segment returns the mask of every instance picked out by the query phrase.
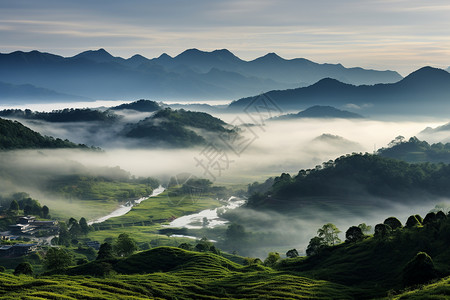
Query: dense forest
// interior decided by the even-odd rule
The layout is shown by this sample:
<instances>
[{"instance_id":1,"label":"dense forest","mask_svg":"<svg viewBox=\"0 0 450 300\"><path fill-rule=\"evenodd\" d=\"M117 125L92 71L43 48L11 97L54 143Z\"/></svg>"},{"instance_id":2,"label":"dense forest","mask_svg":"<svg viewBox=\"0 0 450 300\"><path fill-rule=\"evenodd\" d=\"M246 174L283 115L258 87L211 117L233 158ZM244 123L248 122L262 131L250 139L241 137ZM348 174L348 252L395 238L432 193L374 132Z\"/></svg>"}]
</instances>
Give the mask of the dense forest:
<instances>
[{"instance_id":1,"label":"dense forest","mask_svg":"<svg viewBox=\"0 0 450 300\"><path fill-rule=\"evenodd\" d=\"M87 145L78 144L78 145L67 140L62 140L62 139L44 136L32 130L16 121L5 120L0 118L0 150L28 149L61 148L72 148L93 149L86 146Z\"/></svg>"},{"instance_id":2,"label":"dense forest","mask_svg":"<svg viewBox=\"0 0 450 300\"><path fill-rule=\"evenodd\" d=\"M422 141L415 137L411 137L408 141L403 136L399 136L390 143L388 147L379 149L377 153L382 156L416 163L417 162L450 163L450 143L445 144L441 143L430 144L425 141Z\"/></svg>"},{"instance_id":3,"label":"dense forest","mask_svg":"<svg viewBox=\"0 0 450 300\"><path fill-rule=\"evenodd\" d=\"M357 199L367 203L371 201L371 197L380 197L390 199L394 199L398 202L408 203L432 196L450 196L450 187L448 183L450 179L450 165L429 163L413 164L402 161L366 153L342 156L334 160L329 161L317 166L313 169L301 170L294 176L284 173L275 178L271 189L263 193L255 193L249 198L248 207L260 208L265 207L279 210L311 201L310 197L323 197ZM258 191L257 184L253 184L252 189Z\"/></svg>"}]
</instances>

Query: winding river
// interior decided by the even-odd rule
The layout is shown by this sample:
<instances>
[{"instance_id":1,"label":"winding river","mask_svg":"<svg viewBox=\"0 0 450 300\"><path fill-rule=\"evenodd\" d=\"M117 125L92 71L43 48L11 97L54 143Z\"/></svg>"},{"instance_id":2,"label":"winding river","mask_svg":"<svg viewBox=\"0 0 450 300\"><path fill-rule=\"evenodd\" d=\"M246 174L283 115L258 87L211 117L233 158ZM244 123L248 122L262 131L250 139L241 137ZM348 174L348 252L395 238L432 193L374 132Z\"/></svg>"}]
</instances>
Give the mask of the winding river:
<instances>
[{"instance_id":1,"label":"winding river","mask_svg":"<svg viewBox=\"0 0 450 300\"><path fill-rule=\"evenodd\" d=\"M176 219L172 221L169 225L165 225L164 227L169 228L176 228L199 229L206 227L211 228L227 224L228 222L227 220L219 217L218 212L222 210L228 210L237 208L245 204L246 200L236 197L232 196L226 201L227 203L219 208L203 210L198 213L183 216ZM203 223L205 217L207 221L205 225Z\"/></svg>"},{"instance_id":2,"label":"winding river","mask_svg":"<svg viewBox=\"0 0 450 300\"><path fill-rule=\"evenodd\" d=\"M116 217L124 215L130 211L134 205L134 204L138 204L147 199L158 195L164 192L165 188L161 186L157 187L159 188L154 189L151 195L149 196L143 197L132 202L128 202L127 204L121 206L109 214L105 216L99 218L88 222L88 225L96 224L97 223L101 223L113 217Z\"/></svg>"}]
</instances>

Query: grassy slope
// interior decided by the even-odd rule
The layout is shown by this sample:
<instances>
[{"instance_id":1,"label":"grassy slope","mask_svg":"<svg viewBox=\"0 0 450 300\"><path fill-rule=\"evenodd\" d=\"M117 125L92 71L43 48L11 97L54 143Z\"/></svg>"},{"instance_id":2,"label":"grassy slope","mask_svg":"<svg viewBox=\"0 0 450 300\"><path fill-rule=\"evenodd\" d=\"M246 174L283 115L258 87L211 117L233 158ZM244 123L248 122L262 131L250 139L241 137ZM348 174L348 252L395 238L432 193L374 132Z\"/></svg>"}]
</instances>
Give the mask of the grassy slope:
<instances>
[{"instance_id":1,"label":"grassy slope","mask_svg":"<svg viewBox=\"0 0 450 300\"><path fill-rule=\"evenodd\" d=\"M281 270L299 272L307 277L325 280L361 289L360 298L379 297L386 295L387 291L392 289L399 290L403 288L402 282L403 268L419 251L425 251L431 256L437 269L443 274L450 274L450 250L448 246L450 241L450 219L445 220L439 225L429 225L422 227L408 229L404 228L395 232L385 240L381 240L371 237L357 243L345 243L332 247L320 254L305 258L287 259L282 261L277 268Z\"/></svg>"},{"instance_id":2,"label":"grassy slope","mask_svg":"<svg viewBox=\"0 0 450 300\"><path fill-rule=\"evenodd\" d=\"M61 275L44 277L37 279L25 276L17 277L0 273L0 295L3 294L5 299L23 298L34 299L44 298L71 299L139 299L146 298L183 299L312 299L352 299L352 290L341 285L319 280L315 280L302 277L260 266L242 267L222 257L208 253L197 253L175 248L161 247L140 253L122 261L126 268L125 272L132 273L141 270L144 264L148 271L163 271L148 274L116 275L104 278L90 278L79 275L75 276Z\"/></svg>"},{"instance_id":3,"label":"grassy slope","mask_svg":"<svg viewBox=\"0 0 450 300\"><path fill-rule=\"evenodd\" d=\"M126 233L131 234L136 241L141 242L148 242L155 238L159 239L166 244L173 244L167 236L163 235L158 235L157 232L161 227L161 223L166 223L169 219L198 212L205 209L219 207L221 204L211 196L205 196L192 198L188 195L184 196L168 197L167 191L155 197L152 197L142 202L138 205L132 208L130 212L123 216L112 218L98 225L101 230L90 232L88 237L94 240L102 241L108 237L116 237L121 233ZM176 244L182 242L178 240Z\"/></svg>"},{"instance_id":4,"label":"grassy slope","mask_svg":"<svg viewBox=\"0 0 450 300\"><path fill-rule=\"evenodd\" d=\"M450 299L450 277L448 277L431 284L426 285L414 290L405 292L391 297L391 299L407 300L428 299Z\"/></svg>"}]
</instances>

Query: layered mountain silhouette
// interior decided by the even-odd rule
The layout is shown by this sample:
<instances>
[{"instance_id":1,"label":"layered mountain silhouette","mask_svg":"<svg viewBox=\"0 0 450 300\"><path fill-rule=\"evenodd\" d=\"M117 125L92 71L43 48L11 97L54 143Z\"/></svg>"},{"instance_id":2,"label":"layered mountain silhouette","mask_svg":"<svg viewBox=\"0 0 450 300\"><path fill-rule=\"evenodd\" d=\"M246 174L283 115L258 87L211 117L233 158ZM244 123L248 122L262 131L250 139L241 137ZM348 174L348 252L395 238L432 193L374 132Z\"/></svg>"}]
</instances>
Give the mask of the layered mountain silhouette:
<instances>
[{"instance_id":1,"label":"layered mountain silhouette","mask_svg":"<svg viewBox=\"0 0 450 300\"><path fill-rule=\"evenodd\" d=\"M351 119L364 118L362 115L348 111L344 110L340 110L334 107L330 106L323 106L317 105L308 108L298 113L294 114L288 114L273 118L270 120L290 120L304 118L336 118Z\"/></svg>"},{"instance_id":2,"label":"layered mountain silhouette","mask_svg":"<svg viewBox=\"0 0 450 300\"><path fill-rule=\"evenodd\" d=\"M444 70L430 67L424 67L412 73L397 83L355 86L329 78L323 79L308 87L284 90L275 90L261 95L239 99L231 103L227 109L237 111L244 110L253 103L257 103L258 97L263 97L284 110L299 110L314 105L348 106L357 109L364 109L369 112L376 113L397 113L408 112L444 113L443 108L450 108L450 74Z\"/></svg>"},{"instance_id":3,"label":"layered mountain silhouette","mask_svg":"<svg viewBox=\"0 0 450 300\"><path fill-rule=\"evenodd\" d=\"M57 92L49 89L36 87L30 84L19 84L19 85L0 82L0 99L4 104L8 102L14 103L16 100L23 101L31 102L54 101L64 102L67 101L92 101L92 99L85 97L70 95Z\"/></svg>"},{"instance_id":4,"label":"layered mountain silhouette","mask_svg":"<svg viewBox=\"0 0 450 300\"><path fill-rule=\"evenodd\" d=\"M127 59L113 56L104 49L94 50L86 51L72 57L65 57L37 51L25 52L18 51L7 54L0 54L0 81L15 85L30 84L38 88L52 90L58 93L98 99L136 99L148 97L170 99L219 99L236 98L277 89L285 89L309 85L325 77L333 78L349 84L368 84L396 82L402 78L398 73L391 71L378 71L359 68L346 68L339 64L320 64L304 59L283 59L273 52L251 61L244 61L225 49L206 52L195 49L189 49L174 57L165 54L149 60L139 54ZM55 100L49 97L49 101Z\"/></svg>"}]
</instances>

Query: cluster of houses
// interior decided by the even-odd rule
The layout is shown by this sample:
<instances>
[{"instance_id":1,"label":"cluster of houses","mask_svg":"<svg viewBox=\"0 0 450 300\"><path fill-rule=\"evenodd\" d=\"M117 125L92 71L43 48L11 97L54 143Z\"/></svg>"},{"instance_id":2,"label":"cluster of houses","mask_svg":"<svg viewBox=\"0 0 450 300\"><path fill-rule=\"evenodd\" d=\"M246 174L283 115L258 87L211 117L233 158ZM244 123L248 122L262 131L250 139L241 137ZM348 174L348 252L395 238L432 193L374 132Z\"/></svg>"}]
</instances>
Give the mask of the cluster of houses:
<instances>
[{"instance_id":1,"label":"cluster of houses","mask_svg":"<svg viewBox=\"0 0 450 300\"><path fill-rule=\"evenodd\" d=\"M23 216L18 218L17 223L9 226L9 231L0 232L0 237L2 241L12 241L16 240L21 236L26 235L31 236L35 235L39 232L45 232L49 236L53 235L58 233L59 229L58 225L58 221L53 220L47 221L42 221L38 220L33 216ZM0 245L0 257L10 257L26 255L33 252L37 250L38 245L34 243L27 244L15 243L17 244L4 245Z\"/></svg>"},{"instance_id":2,"label":"cluster of houses","mask_svg":"<svg viewBox=\"0 0 450 300\"><path fill-rule=\"evenodd\" d=\"M29 254L36 251L37 249L37 244L15 244L11 245L1 245L0 248L0 257L10 257L21 256Z\"/></svg>"},{"instance_id":3,"label":"cluster of houses","mask_svg":"<svg viewBox=\"0 0 450 300\"><path fill-rule=\"evenodd\" d=\"M9 226L9 231L10 235L34 235L40 231L44 231L48 233L48 235L56 234L59 229L58 225L58 221L54 220L46 221L35 220L37 219L33 216L23 216L19 217L17 223Z\"/></svg>"}]
</instances>

